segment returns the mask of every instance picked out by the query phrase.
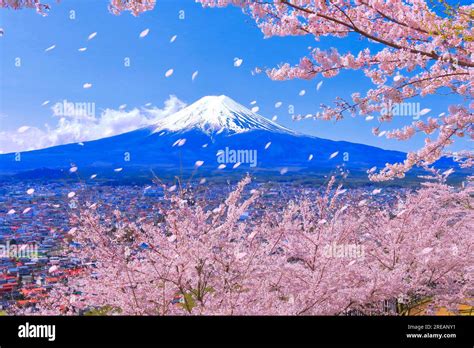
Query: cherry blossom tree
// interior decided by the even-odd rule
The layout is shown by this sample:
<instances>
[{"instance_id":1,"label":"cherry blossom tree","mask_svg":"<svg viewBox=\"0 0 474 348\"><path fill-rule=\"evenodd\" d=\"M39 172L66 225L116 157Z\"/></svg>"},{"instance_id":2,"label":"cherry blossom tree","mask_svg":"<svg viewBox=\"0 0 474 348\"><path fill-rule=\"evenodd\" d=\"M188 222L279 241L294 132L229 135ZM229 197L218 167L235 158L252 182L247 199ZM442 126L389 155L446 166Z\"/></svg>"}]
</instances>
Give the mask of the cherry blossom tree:
<instances>
[{"instance_id":1,"label":"cherry blossom tree","mask_svg":"<svg viewBox=\"0 0 474 348\"><path fill-rule=\"evenodd\" d=\"M141 13L147 11L152 10L156 4L156 0L111 0L110 3L109 8L111 12L117 15L124 11L130 11L133 15L137 16Z\"/></svg>"},{"instance_id":2,"label":"cherry blossom tree","mask_svg":"<svg viewBox=\"0 0 474 348\"><path fill-rule=\"evenodd\" d=\"M34 8L40 14L45 15L48 10L50 9L50 5L45 3L43 3L39 0L0 0L0 8L3 8L16 10L24 8Z\"/></svg>"},{"instance_id":3,"label":"cherry blossom tree","mask_svg":"<svg viewBox=\"0 0 474 348\"><path fill-rule=\"evenodd\" d=\"M119 14L124 11L129 11L136 16L143 12L153 9L156 3L156 0L110 0L109 7L110 11L115 14ZM39 0L0 0L0 8L10 8L15 10L25 8L35 8L38 13L45 15L50 8L51 8L48 2L54 2L52 1L60 2L60 0L53 0L49 1Z\"/></svg>"},{"instance_id":4,"label":"cherry blossom tree","mask_svg":"<svg viewBox=\"0 0 474 348\"><path fill-rule=\"evenodd\" d=\"M325 36L353 39L357 36L372 44L380 44L373 53L367 48L359 52L339 52L335 47L326 52L316 47L294 67L287 63L266 71L273 80L302 79L312 79L318 76L331 78L346 70L362 70L375 86L364 95L354 91L351 102L340 98L332 106L322 105L322 111L315 113L314 117L327 120L341 120L347 114L366 116L377 115L380 123L391 121L394 116L391 106L413 98L448 91L464 98L465 105L451 105L446 112L437 117L429 117L426 121L418 120L401 128L386 132L386 138L406 140L418 133L426 133L425 147L415 152L410 152L403 163L389 164L380 172L371 174L371 180L379 181L404 176L407 171L416 165L432 164L443 155L443 150L458 137L474 137L473 127L474 115L472 111L474 106L472 85L474 61L474 33L473 29L474 5L454 7L443 1L444 16L436 13L427 1L417 0L372 1L368 0L290 1L285 0L270 2L230 0L201 0L203 6L218 7L233 5L242 7L256 22L266 37L311 35L317 40ZM373 133L378 136L381 130L379 126L373 128ZM434 140L428 136L436 132L438 137Z\"/></svg>"},{"instance_id":5,"label":"cherry blossom tree","mask_svg":"<svg viewBox=\"0 0 474 348\"><path fill-rule=\"evenodd\" d=\"M197 200L189 190L169 196L168 202L160 204L154 221L143 219L131 222L118 211L106 218L97 212L97 204L84 208L72 223L76 225L70 237L80 246L69 247L70 253L83 259L83 272L55 288L36 310L27 307L27 314L192 315L201 314L238 315L338 315L359 312L367 314L383 314L382 302L392 300L399 306L387 314L401 314L423 301L429 301L429 310L433 311L442 306L456 312L460 303L472 304L472 253L474 240L470 230L474 222L472 187L456 190L443 183L430 183L418 191L400 197L393 206L374 204L377 192L362 196L334 186L335 178L331 179L326 189L318 196L306 196L290 201L283 211L268 209L241 222L242 214L261 202L259 190L248 192L245 187L251 182L247 176L217 208L202 200Z\"/></svg>"}]
</instances>

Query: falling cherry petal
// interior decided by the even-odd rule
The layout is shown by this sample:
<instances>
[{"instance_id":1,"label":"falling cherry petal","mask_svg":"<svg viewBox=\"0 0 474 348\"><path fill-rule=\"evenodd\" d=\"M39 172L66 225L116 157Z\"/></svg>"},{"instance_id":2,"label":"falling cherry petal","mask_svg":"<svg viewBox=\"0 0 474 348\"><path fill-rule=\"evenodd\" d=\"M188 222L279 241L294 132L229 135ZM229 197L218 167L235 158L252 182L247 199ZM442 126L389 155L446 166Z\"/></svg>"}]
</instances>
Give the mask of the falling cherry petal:
<instances>
[{"instance_id":1,"label":"falling cherry petal","mask_svg":"<svg viewBox=\"0 0 474 348\"><path fill-rule=\"evenodd\" d=\"M77 194L74 192L69 192L67 196L69 197L67 198L72 198Z\"/></svg>"},{"instance_id":2,"label":"falling cherry petal","mask_svg":"<svg viewBox=\"0 0 474 348\"><path fill-rule=\"evenodd\" d=\"M313 158L314 157L313 154L310 154L308 157L308 161L311 161Z\"/></svg>"},{"instance_id":3,"label":"falling cherry petal","mask_svg":"<svg viewBox=\"0 0 474 348\"><path fill-rule=\"evenodd\" d=\"M220 170L221 170L227 167L226 166L225 164L221 164L216 168Z\"/></svg>"},{"instance_id":4,"label":"falling cherry petal","mask_svg":"<svg viewBox=\"0 0 474 348\"><path fill-rule=\"evenodd\" d=\"M374 189L372 192L373 195L379 194L381 191L381 189Z\"/></svg>"},{"instance_id":5,"label":"falling cherry petal","mask_svg":"<svg viewBox=\"0 0 474 348\"><path fill-rule=\"evenodd\" d=\"M422 116L430 112L432 110L428 108L425 108L423 109L419 112L417 116Z\"/></svg>"},{"instance_id":6,"label":"falling cherry petal","mask_svg":"<svg viewBox=\"0 0 474 348\"><path fill-rule=\"evenodd\" d=\"M278 108L282 106L282 102L280 101L275 103L275 108Z\"/></svg>"},{"instance_id":7,"label":"falling cherry petal","mask_svg":"<svg viewBox=\"0 0 474 348\"><path fill-rule=\"evenodd\" d=\"M90 83L84 83L83 86L84 89L88 89L92 87L92 84Z\"/></svg>"},{"instance_id":8,"label":"falling cherry petal","mask_svg":"<svg viewBox=\"0 0 474 348\"><path fill-rule=\"evenodd\" d=\"M94 174L90 176L90 179L93 179L97 177L97 174Z\"/></svg>"},{"instance_id":9,"label":"falling cherry petal","mask_svg":"<svg viewBox=\"0 0 474 348\"><path fill-rule=\"evenodd\" d=\"M16 210L15 212L15 209L11 209L6 213L9 215L15 214Z\"/></svg>"},{"instance_id":10,"label":"falling cherry petal","mask_svg":"<svg viewBox=\"0 0 474 348\"><path fill-rule=\"evenodd\" d=\"M265 150L269 148L271 146L271 142L268 142L265 146Z\"/></svg>"},{"instance_id":11,"label":"falling cherry petal","mask_svg":"<svg viewBox=\"0 0 474 348\"><path fill-rule=\"evenodd\" d=\"M430 253L433 249L432 247L426 247L428 248L424 248L421 252L421 254L424 254L422 255Z\"/></svg>"},{"instance_id":12,"label":"falling cherry petal","mask_svg":"<svg viewBox=\"0 0 474 348\"><path fill-rule=\"evenodd\" d=\"M323 83L323 81L321 81L317 84L316 89L318 92L321 87Z\"/></svg>"},{"instance_id":13,"label":"falling cherry petal","mask_svg":"<svg viewBox=\"0 0 474 348\"><path fill-rule=\"evenodd\" d=\"M19 127L17 131L19 133L23 133L29 130L31 128L28 126L21 126L23 127Z\"/></svg>"},{"instance_id":14,"label":"falling cherry petal","mask_svg":"<svg viewBox=\"0 0 474 348\"><path fill-rule=\"evenodd\" d=\"M48 100L44 101L41 105L41 106L45 106L50 103L50 100Z\"/></svg>"},{"instance_id":15,"label":"falling cherry petal","mask_svg":"<svg viewBox=\"0 0 474 348\"><path fill-rule=\"evenodd\" d=\"M192 81L193 81L197 78L198 74L198 71L195 71L192 75Z\"/></svg>"},{"instance_id":16,"label":"falling cherry petal","mask_svg":"<svg viewBox=\"0 0 474 348\"><path fill-rule=\"evenodd\" d=\"M333 159L335 157L339 154L339 151L337 151L333 153L329 156L329 159Z\"/></svg>"},{"instance_id":17,"label":"falling cherry petal","mask_svg":"<svg viewBox=\"0 0 474 348\"><path fill-rule=\"evenodd\" d=\"M30 210L31 212L31 207L27 207L29 208L24 209L22 213L25 214L29 212Z\"/></svg>"},{"instance_id":18,"label":"falling cherry petal","mask_svg":"<svg viewBox=\"0 0 474 348\"><path fill-rule=\"evenodd\" d=\"M177 186L176 185L172 185L172 186L168 188L168 192L172 192L176 190Z\"/></svg>"},{"instance_id":19,"label":"falling cherry petal","mask_svg":"<svg viewBox=\"0 0 474 348\"><path fill-rule=\"evenodd\" d=\"M234 58L234 67L240 67L243 62L243 59L239 58L235 57L237 58Z\"/></svg>"},{"instance_id":20,"label":"falling cherry petal","mask_svg":"<svg viewBox=\"0 0 474 348\"><path fill-rule=\"evenodd\" d=\"M238 168L241 164L241 162L238 162L233 165L233 169L234 169Z\"/></svg>"},{"instance_id":21,"label":"falling cherry petal","mask_svg":"<svg viewBox=\"0 0 474 348\"><path fill-rule=\"evenodd\" d=\"M406 209L404 209L402 210L399 212L398 212L397 216L399 217L403 215L404 213L405 215Z\"/></svg>"},{"instance_id":22,"label":"falling cherry petal","mask_svg":"<svg viewBox=\"0 0 474 348\"><path fill-rule=\"evenodd\" d=\"M146 28L148 29L143 30L139 35L140 38L142 38L146 37L149 33L150 29Z\"/></svg>"},{"instance_id":23,"label":"falling cherry petal","mask_svg":"<svg viewBox=\"0 0 474 348\"><path fill-rule=\"evenodd\" d=\"M255 113L257 113L259 111L259 107L257 106L254 107L250 110Z\"/></svg>"},{"instance_id":24,"label":"falling cherry petal","mask_svg":"<svg viewBox=\"0 0 474 348\"><path fill-rule=\"evenodd\" d=\"M88 40L91 40L97 36L97 32L95 32L91 33L88 37Z\"/></svg>"},{"instance_id":25,"label":"falling cherry petal","mask_svg":"<svg viewBox=\"0 0 474 348\"><path fill-rule=\"evenodd\" d=\"M165 76L167 78L169 77L173 74L174 70L172 69L170 69L166 71Z\"/></svg>"},{"instance_id":26,"label":"falling cherry petal","mask_svg":"<svg viewBox=\"0 0 474 348\"><path fill-rule=\"evenodd\" d=\"M71 173L75 173L78 169L78 167L74 166L70 168L69 171Z\"/></svg>"},{"instance_id":27,"label":"falling cherry petal","mask_svg":"<svg viewBox=\"0 0 474 348\"><path fill-rule=\"evenodd\" d=\"M203 165L204 163L204 161L200 160L195 162L195 167L199 167Z\"/></svg>"},{"instance_id":28,"label":"falling cherry petal","mask_svg":"<svg viewBox=\"0 0 474 348\"><path fill-rule=\"evenodd\" d=\"M368 116L364 119L367 121L370 121L374 119L374 116Z\"/></svg>"},{"instance_id":29,"label":"falling cherry petal","mask_svg":"<svg viewBox=\"0 0 474 348\"><path fill-rule=\"evenodd\" d=\"M304 90L302 90L299 92L299 96L304 96L306 94L306 90L302 89Z\"/></svg>"},{"instance_id":30,"label":"falling cherry petal","mask_svg":"<svg viewBox=\"0 0 474 348\"><path fill-rule=\"evenodd\" d=\"M455 169L451 168L447 170L442 173L442 175L447 176L448 176L454 172L454 170Z\"/></svg>"},{"instance_id":31,"label":"falling cherry petal","mask_svg":"<svg viewBox=\"0 0 474 348\"><path fill-rule=\"evenodd\" d=\"M272 118L272 121L276 121L278 118L277 114L276 116L275 114Z\"/></svg>"},{"instance_id":32,"label":"falling cherry petal","mask_svg":"<svg viewBox=\"0 0 474 348\"><path fill-rule=\"evenodd\" d=\"M285 167L280 170L280 174L283 175L287 173L288 172L288 168Z\"/></svg>"},{"instance_id":33,"label":"falling cherry petal","mask_svg":"<svg viewBox=\"0 0 474 348\"><path fill-rule=\"evenodd\" d=\"M203 184L206 183L206 179L204 178L202 178L199 182L199 184Z\"/></svg>"},{"instance_id":34,"label":"falling cherry petal","mask_svg":"<svg viewBox=\"0 0 474 348\"><path fill-rule=\"evenodd\" d=\"M121 168L118 168L114 169L114 172L120 172L124 169L120 167Z\"/></svg>"},{"instance_id":35,"label":"falling cherry petal","mask_svg":"<svg viewBox=\"0 0 474 348\"><path fill-rule=\"evenodd\" d=\"M176 40L177 36L178 35L174 35L172 38L171 36L170 43L172 43Z\"/></svg>"},{"instance_id":36,"label":"falling cherry petal","mask_svg":"<svg viewBox=\"0 0 474 348\"><path fill-rule=\"evenodd\" d=\"M235 255L237 259L241 259L245 257L247 254L246 252L238 252L240 253L236 253L236 255Z\"/></svg>"},{"instance_id":37,"label":"falling cherry petal","mask_svg":"<svg viewBox=\"0 0 474 348\"><path fill-rule=\"evenodd\" d=\"M26 191L26 192L28 195L32 195L35 191L35 189L31 188Z\"/></svg>"},{"instance_id":38,"label":"falling cherry petal","mask_svg":"<svg viewBox=\"0 0 474 348\"><path fill-rule=\"evenodd\" d=\"M87 50L87 47L82 47L78 49L79 52L83 52Z\"/></svg>"},{"instance_id":39,"label":"falling cherry petal","mask_svg":"<svg viewBox=\"0 0 474 348\"><path fill-rule=\"evenodd\" d=\"M248 239L250 240L254 238L256 235L258 231L256 230L255 230L249 234L247 238Z\"/></svg>"},{"instance_id":40,"label":"falling cherry petal","mask_svg":"<svg viewBox=\"0 0 474 348\"><path fill-rule=\"evenodd\" d=\"M56 46L57 45L53 45L45 49L45 53L46 52L53 50Z\"/></svg>"}]
</instances>

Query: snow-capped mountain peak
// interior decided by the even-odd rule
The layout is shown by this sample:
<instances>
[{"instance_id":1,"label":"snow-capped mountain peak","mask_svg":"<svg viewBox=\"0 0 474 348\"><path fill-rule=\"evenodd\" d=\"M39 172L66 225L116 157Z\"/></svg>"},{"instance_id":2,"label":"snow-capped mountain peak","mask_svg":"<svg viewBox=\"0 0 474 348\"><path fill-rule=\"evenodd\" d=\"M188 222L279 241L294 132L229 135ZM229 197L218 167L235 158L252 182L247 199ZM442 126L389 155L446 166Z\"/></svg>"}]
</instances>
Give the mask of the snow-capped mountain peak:
<instances>
[{"instance_id":1,"label":"snow-capped mountain peak","mask_svg":"<svg viewBox=\"0 0 474 348\"><path fill-rule=\"evenodd\" d=\"M154 127L154 133L165 130L172 131L187 131L193 129L198 129L208 134L225 131L233 133L241 133L253 130L265 130L275 132L293 133L292 131L273 122L259 115L228 97L224 95L219 96L207 96L203 97L194 103L171 115L159 121Z\"/></svg>"}]
</instances>

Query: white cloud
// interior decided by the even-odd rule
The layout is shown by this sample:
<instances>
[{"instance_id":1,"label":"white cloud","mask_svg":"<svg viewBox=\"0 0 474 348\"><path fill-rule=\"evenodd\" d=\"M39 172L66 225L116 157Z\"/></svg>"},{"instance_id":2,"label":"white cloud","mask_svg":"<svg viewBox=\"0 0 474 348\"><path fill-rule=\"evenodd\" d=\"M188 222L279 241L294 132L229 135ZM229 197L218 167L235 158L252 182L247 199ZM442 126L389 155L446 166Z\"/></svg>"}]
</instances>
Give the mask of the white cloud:
<instances>
[{"instance_id":1,"label":"white cloud","mask_svg":"<svg viewBox=\"0 0 474 348\"><path fill-rule=\"evenodd\" d=\"M46 124L44 130L36 127L30 127L22 132L15 131L0 131L0 153L6 153L39 149L58 145L88 141L120 134L131 131L150 125L154 124L161 119L176 112L187 105L173 94L165 102L163 108L154 107L146 108L135 108L129 111L123 110L105 109L99 117L60 117L55 127L53 128Z\"/></svg>"}]
</instances>

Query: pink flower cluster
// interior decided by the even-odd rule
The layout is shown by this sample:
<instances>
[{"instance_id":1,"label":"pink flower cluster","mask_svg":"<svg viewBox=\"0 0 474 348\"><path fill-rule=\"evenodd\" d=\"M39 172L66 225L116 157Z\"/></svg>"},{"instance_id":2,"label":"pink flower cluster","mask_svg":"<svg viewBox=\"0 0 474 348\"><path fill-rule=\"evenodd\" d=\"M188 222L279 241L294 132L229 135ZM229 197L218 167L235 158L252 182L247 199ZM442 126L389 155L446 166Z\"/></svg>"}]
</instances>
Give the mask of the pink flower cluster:
<instances>
[{"instance_id":1,"label":"pink flower cluster","mask_svg":"<svg viewBox=\"0 0 474 348\"><path fill-rule=\"evenodd\" d=\"M47 4L42 3L40 0L0 0L0 8L10 8L16 10L23 8L35 8L38 13L45 16L47 9L48 11L51 7Z\"/></svg>"},{"instance_id":2,"label":"pink flower cluster","mask_svg":"<svg viewBox=\"0 0 474 348\"><path fill-rule=\"evenodd\" d=\"M36 312L30 309L29 314L77 314L91 312L112 315L332 315L350 314L355 311L367 314L383 314L381 304L386 300L395 300L399 307L389 314L400 314L427 299L431 301L428 311L443 306L456 312L460 303L472 304L472 263L474 214L471 187L458 190L441 183L426 184L418 191L399 198L394 206L374 204L372 195L361 197L334 185L333 178L324 192L315 197L303 197L292 201L281 211L262 206L259 192L245 190L250 178L245 178L221 205L214 207L203 201L196 201L190 192L181 192L169 198L169 202L157 207L159 212L152 221L141 220L129 221L118 211L104 219L92 208L84 209L76 219L77 229L71 237L82 246L70 249L70 253L84 260L84 273L53 290ZM239 221L242 214L255 206L261 209L245 221Z\"/></svg>"},{"instance_id":3,"label":"pink flower cluster","mask_svg":"<svg viewBox=\"0 0 474 348\"><path fill-rule=\"evenodd\" d=\"M134 16L138 16L141 13L152 10L155 6L157 0L110 0L109 10L114 14L117 15L125 11L131 11Z\"/></svg>"}]
</instances>

